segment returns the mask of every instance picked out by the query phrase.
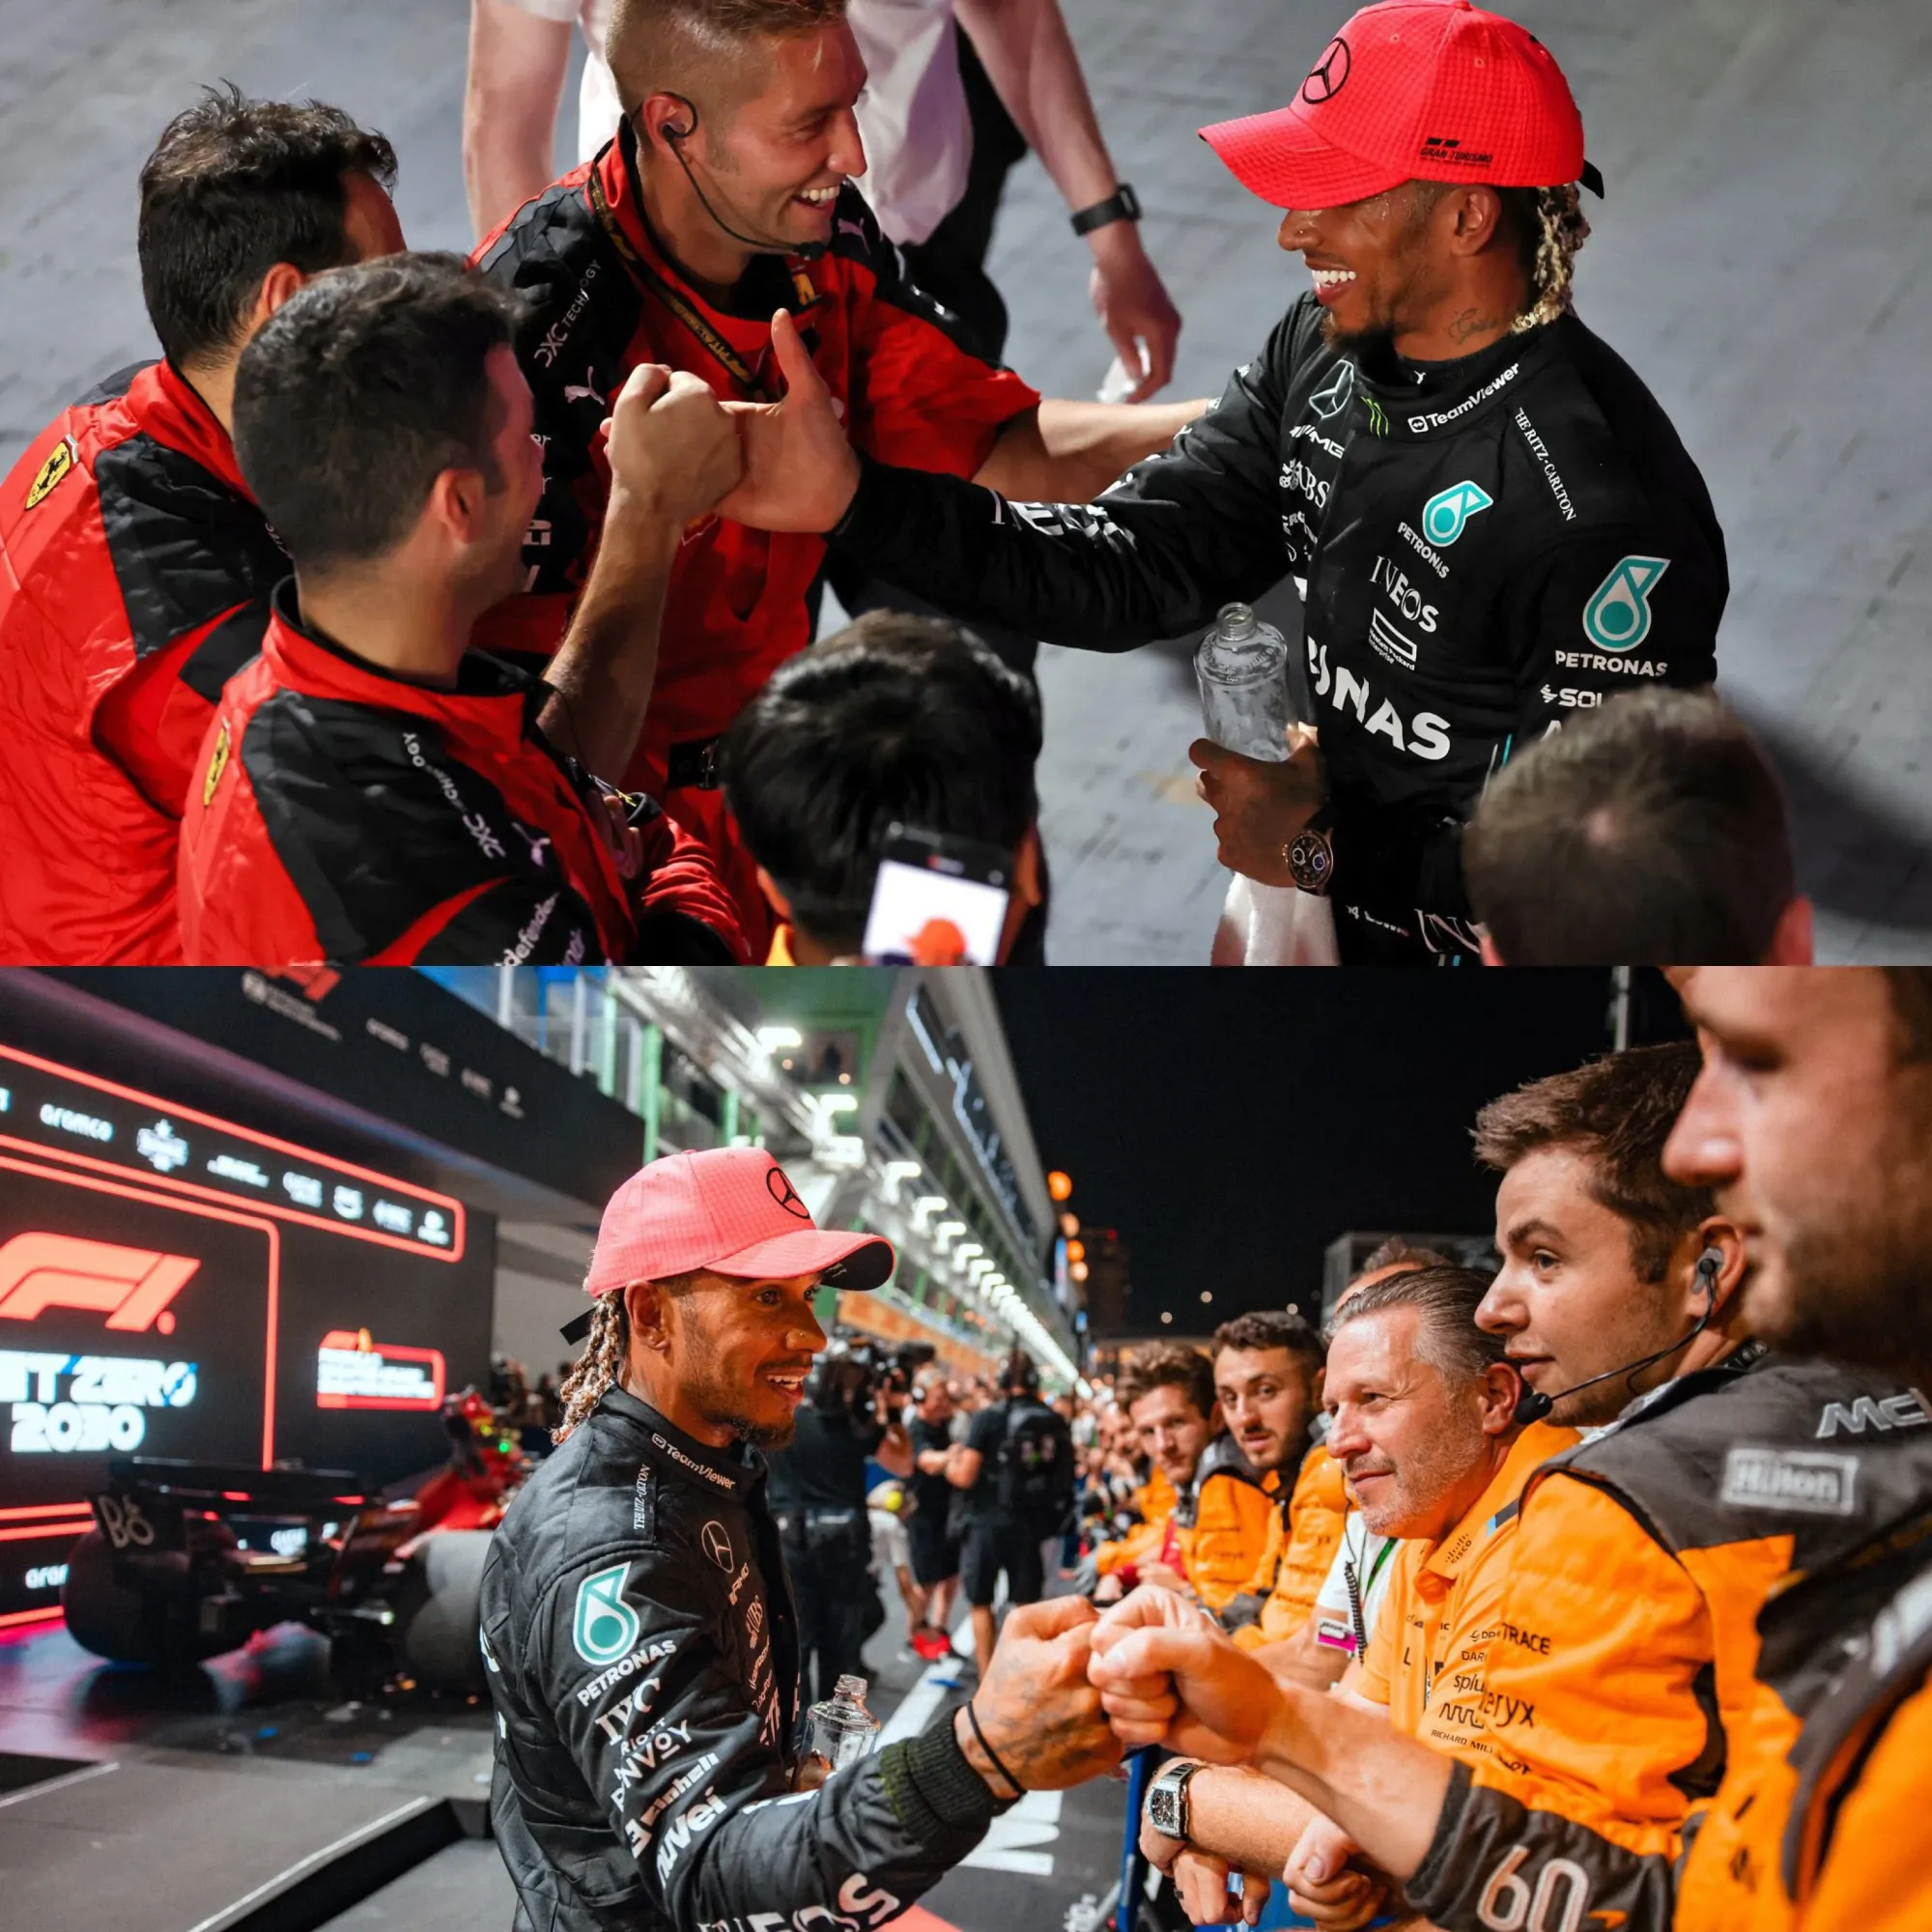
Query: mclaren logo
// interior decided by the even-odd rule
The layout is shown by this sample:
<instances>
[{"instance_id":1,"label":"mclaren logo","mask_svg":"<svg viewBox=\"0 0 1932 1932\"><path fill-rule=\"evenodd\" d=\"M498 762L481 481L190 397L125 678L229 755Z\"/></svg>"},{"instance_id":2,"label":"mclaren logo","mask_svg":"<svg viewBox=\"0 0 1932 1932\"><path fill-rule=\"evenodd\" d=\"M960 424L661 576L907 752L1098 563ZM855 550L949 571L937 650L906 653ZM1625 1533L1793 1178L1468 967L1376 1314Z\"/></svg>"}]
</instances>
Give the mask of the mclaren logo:
<instances>
[{"instance_id":1,"label":"mclaren logo","mask_svg":"<svg viewBox=\"0 0 1932 1932\"><path fill-rule=\"evenodd\" d=\"M156 1327L166 1334L174 1325L168 1304L201 1265L200 1260L47 1233L18 1234L0 1247L0 1317L31 1321L52 1307L104 1312L109 1330L139 1331Z\"/></svg>"}]
</instances>

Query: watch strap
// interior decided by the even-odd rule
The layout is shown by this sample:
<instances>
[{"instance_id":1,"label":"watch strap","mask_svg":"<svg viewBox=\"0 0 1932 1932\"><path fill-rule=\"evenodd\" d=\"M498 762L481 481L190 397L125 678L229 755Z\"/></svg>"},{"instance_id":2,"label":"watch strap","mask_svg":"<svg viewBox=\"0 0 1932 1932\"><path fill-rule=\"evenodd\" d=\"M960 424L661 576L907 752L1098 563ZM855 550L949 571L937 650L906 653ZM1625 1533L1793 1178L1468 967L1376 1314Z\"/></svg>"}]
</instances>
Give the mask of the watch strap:
<instances>
[{"instance_id":1,"label":"watch strap","mask_svg":"<svg viewBox=\"0 0 1932 1932\"><path fill-rule=\"evenodd\" d=\"M1299 891L1318 896L1326 896L1332 885L1335 867L1331 807L1322 805L1294 838L1282 843L1281 856Z\"/></svg>"},{"instance_id":2,"label":"watch strap","mask_svg":"<svg viewBox=\"0 0 1932 1932\"><path fill-rule=\"evenodd\" d=\"M1070 224L1076 236L1084 236L1101 227L1122 220L1140 221L1143 210L1131 185L1122 183L1111 197L1074 213L1070 217Z\"/></svg>"}]
</instances>

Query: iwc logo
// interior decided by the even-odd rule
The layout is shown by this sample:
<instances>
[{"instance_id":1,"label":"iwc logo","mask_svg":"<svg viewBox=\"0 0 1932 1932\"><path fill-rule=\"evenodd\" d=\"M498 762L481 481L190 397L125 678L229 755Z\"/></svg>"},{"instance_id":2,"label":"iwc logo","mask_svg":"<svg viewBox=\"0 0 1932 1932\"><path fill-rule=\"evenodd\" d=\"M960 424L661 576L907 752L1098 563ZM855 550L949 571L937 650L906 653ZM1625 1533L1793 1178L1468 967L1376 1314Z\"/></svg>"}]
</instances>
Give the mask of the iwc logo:
<instances>
[{"instance_id":1,"label":"iwc logo","mask_svg":"<svg viewBox=\"0 0 1932 1932\"><path fill-rule=\"evenodd\" d=\"M1648 597L1668 567L1668 559L1627 555L1611 571L1587 603L1581 622L1586 637L1595 647L1610 653L1634 649L1647 638L1652 619Z\"/></svg>"},{"instance_id":2,"label":"iwc logo","mask_svg":"<svg viewBox=\"0 0 1932 1932\"><path fill-rule=\"evenodd\" d=\"M580 1656L593 1665L609 1665L624 1656L637 1644L641 1628L636 1611L620 1595L630 1566L623 1561L587 1577L578 1588L573 1620L573 1642Z\"/></svg>"}]
</instances>

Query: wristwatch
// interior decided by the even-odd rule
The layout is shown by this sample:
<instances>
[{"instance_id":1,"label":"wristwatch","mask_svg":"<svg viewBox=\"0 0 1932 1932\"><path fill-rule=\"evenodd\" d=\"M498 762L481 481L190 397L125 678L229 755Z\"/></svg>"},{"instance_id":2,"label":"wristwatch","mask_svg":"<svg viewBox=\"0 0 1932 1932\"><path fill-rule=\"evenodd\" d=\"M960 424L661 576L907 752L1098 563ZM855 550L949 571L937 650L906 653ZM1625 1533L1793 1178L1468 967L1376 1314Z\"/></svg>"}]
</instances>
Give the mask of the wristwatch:
<instances>
[{"instance_id":1,"label":"wristwatch","mask_svg":"<svg viewBox=\"0 0 1932 1932\"><path fill-rule=\"evenodd\" d=\"M1083 237L1096 229L1121 220L1140 221L1142 214L1141 205L1131 185L1122 183L1111 197L1076 212L1069 217L1074 234Z\"/></svg>"},{"instance_id":2,"label":"wristwatch","mask_svg":"<svg viewBox=\"0 0 1932 1932\"><path fill-rule=\"evenodd\" d=\"M1189 1837L1190 1815L1187 1795L1187 1785L1201 1766L1196 1761L1182 1760L1168 1764L1157 1776L1149 1787L1146 1803L1146 1819L1162 1836L1184 1841Z\"/></svg>"},{"instance_id":3,"label":"wristwatch","mask_svg":"<svg viewBox=\"0 0 1932 1932\"><path fill-rule=\"evenodd\" d=\"M1281 856L1298 889L1313 895L1326 896L1332 883L1335 861L1328 810L1324 805L1293 838L1282 843Z\"/></svg>"}]
</instances>

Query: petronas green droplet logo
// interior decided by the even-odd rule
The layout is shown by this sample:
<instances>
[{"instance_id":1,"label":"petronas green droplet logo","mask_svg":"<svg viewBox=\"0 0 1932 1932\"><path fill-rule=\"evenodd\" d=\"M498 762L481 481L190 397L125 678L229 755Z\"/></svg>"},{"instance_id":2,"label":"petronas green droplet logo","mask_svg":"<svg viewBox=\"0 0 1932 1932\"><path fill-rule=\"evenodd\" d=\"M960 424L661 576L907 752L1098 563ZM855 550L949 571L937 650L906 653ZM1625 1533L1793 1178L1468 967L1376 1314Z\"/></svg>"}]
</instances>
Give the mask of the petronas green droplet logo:
<instances>
[{"instance_id":1,"label":"petronas green droplet logo","mask_svg":"<svg viewBox=\"0 0 1932 1932\"><path fill-rule=\"evenodd\" d=\"M1627 555L1611 571L1587 603L1581 623L1588 640L1602 651L1618 652L1635 647L1647 638L1653 617L1647 598L1668 567L1668 559Z\"/></svg>"},{"instance_id":2,"label":"petronas green droplet logo","mask_svg":"<svg viewBox=\"0 0 1932 1932\"><path fill-rule=\"evenodd\" d=\"M573 1625L573 1642L581 1657L597 1666L611 1663L627 1654L636 1644L640 1633L639 1618L620 1595L630 1565L622 1562L587 1577L580 1586L576 1599Z\"/></svg>"},{"instance_id":3,"label":"petronas green droplet logo","mask_svg":"<svg viewBox=\"0 0 1932 1932\"><path fill-rule=\"evenodd\" d=\"M1440 548L1451 546L1460 538L1470 517L1492 506L1493 498L1472 480L1465 480L1453 485L1431 497L1423 507L1422 518L1425 533L1431 543Z\"/></svg>"}]
</instances>

